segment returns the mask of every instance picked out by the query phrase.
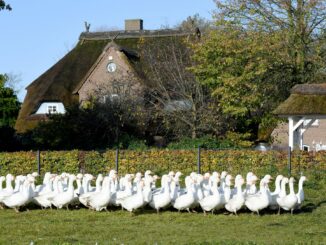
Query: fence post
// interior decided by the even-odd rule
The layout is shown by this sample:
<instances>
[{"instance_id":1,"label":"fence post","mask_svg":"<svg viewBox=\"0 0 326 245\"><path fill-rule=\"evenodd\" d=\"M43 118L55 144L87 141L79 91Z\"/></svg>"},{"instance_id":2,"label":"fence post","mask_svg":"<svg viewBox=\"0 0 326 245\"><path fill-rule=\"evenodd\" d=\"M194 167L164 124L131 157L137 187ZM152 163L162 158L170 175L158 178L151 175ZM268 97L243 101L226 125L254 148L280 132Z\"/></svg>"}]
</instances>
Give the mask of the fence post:
<instances>
[{"instance_id":1,"label":"fence post","mask_svg":"<svg viewBox=\"0 0 326 245\"><path fill-rule=\"evenodd\" d=\"M40 163L40 152L41 151L37 150L37 163L38 171L38 175L40 175L41 168Z\"/></svg>"},{"instance_id":2,"label":"fence post","mask_svg":"<svg viewBox=\"0 0 326 245\"><path fill-rule=\"evenodd\" d=\"M292 168L291 163L292 151L290 146L288 149L288 166L289 176L291 176L291 172Z\"/></svg>"},{"instance_id":3,"label":"fence post","mask_svg":"<svg viewBox=\"0 0 326 245\"><path fill-rule=\"evenodd\" d=\"M119 166L119 148L116 149L115 165L115 169L118 174Z\"/></svg>"},{"instance_id":4,"label":"fence post","mask_svg":"<svg viewBox=\"0 0 326 245\"><path fill-rule=\"evenodd\" d=\"M197 171L199 175L201 172L201 150L200 146L198 146L198 150L197 161Z\"/></svg>"}]
</instances>

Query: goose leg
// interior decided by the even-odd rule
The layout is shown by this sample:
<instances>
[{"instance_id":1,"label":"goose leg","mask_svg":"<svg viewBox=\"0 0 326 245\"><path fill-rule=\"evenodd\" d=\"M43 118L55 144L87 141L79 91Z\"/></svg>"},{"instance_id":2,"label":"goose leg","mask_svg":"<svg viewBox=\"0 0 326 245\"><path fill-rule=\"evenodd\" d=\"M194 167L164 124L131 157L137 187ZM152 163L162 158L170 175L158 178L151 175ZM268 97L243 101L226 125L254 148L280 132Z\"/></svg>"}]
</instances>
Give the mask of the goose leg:
<instances>
[{"instance_id":1,"label":"goose leg","mask_svg":"<svg viewBox=\"0 0 326 245\"><path fill-rule=\"evenodd\" d=\"M205 210L203 210L204 214L205 217L207 215Z\"/></svg>"},{"instance_id":2,"label":"goose leg","mask_svg":"<svg viewBox=\"0 0 326 245\"><path fill-rule=\"evenodd\" d=\"M157 210L157 214L159 214L159 207Z\"/></svg>"},{"instance_id":3,"label":"goose leg","mask_svg":"<svg viewBox=\"0 0 326 245\"><path fill-rule=\"evenodd\" d=\"M260 216L259 211L258 209L257 212L258 216Z\"/></svg>"},{"instance_id":4,"label":"goose leg","mask_svg":"<svg viewBox=\"0 0 326 245\"><path fill-rule=\"evenodd\" d=\"M191 213L189 208L187 208L188 213Z\"/></svg>"},{"instance_id":5,"label":"goose leg","mask_svg":"<svg viewBox=\"0 0 326 245\"><path fill-rule=\"evenodd\" d=\"M279 215L280 215L280 211L281 207L279 205L278 214Z\"/></svg>"}]
</instances>

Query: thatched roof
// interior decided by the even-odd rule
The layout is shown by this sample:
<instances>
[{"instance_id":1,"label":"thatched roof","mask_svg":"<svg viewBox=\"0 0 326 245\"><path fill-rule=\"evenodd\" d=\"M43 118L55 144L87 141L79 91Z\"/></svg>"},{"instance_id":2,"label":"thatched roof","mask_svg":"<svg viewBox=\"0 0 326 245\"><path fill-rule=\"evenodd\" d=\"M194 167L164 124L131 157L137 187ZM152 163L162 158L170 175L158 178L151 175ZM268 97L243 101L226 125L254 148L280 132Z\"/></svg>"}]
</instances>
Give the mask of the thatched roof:
<instances>
[{"instance_id":1,"label":"thatched roof","mask_svg":"<svg viewBox=\"0 0 326 245\"><path fill-rule=\"evenodd\" d=\"M276 108L273 113L280 116L288 116L293 115L293 116L316 115L326 115L326 84L303 84L301 85L297 85L292 88L290 97Z\"/></svg>"},{"instance_id":2,"label":"thatched roof","mask_svg":"<svg viewBox=\"0 0 326 245\"><path fill-rule=\"evenodd\" d=\"M125 52L129 62L141 76L141 69L138 54L139 42L140 38L159 38L171 36L182 36L189 35L189 33L183 33L179 31L172 30L146 31L142 31L124 31L102 32L84 32L80 35L78 44L71 51L27 87L27 93L18 116L15 127L18 132L23 132L34 127L37 122L31 118L39 106L41 101L61 101L66 108L79 102L78 95L75 93L79 86L82 80L86 75L102 53L107 45L114 40L114 43L118 46L120 51Z\"/></svg>"}]
</instances>

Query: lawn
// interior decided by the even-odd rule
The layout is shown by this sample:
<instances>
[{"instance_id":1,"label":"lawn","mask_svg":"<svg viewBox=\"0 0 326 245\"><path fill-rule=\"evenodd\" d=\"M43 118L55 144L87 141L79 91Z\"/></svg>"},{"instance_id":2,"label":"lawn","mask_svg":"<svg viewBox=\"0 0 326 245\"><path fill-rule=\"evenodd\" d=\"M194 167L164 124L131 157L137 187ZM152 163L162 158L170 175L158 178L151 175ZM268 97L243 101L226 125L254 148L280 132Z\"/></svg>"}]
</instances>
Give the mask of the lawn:
<instances>
[{"instance_id":1,"label":"lawn","mask_svg":"<svg viewBox=\"0 0 326 245\"><path fill-rule=\"evenodd\" d=\"M167 210L159 214L149 209L143 210L131 215L127 212L116 209L106 212L95 212L84 209L74 210L46 210L32 209L18 213L10 209L0 210L0 244L28 244L32 241L36 244L168 244L307 244L326 244L326 187L320 183L308 183L305 190L306 198L302 211L296 213L292 216L286 212L279 215L267 212L259 216L243 211L237 216L222 213L204 216L202 212L196 213L181 213L171 210Z\"/></svg>"}]
</instances>

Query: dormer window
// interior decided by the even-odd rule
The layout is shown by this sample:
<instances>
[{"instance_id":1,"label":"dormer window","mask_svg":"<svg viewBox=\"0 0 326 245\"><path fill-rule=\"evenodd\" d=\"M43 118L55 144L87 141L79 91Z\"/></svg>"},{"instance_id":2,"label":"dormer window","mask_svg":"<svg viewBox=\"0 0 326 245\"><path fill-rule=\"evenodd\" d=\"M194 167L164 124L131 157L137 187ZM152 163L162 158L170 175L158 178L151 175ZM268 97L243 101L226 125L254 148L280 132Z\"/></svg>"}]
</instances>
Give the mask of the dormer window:
<instances>
[{"instance_id":1,"label":"dormer window","mask_svg":"<svg viewBox=\"0 0 326 245\"><path fill-rule=\"evenodd\" d=\"M44 102L40 105L38 109L35 113L36 114L63 114L65 113L65 109L63 103L61 102L54 102L48 101L50 102Z\"/></svg>"}]
</instances>

